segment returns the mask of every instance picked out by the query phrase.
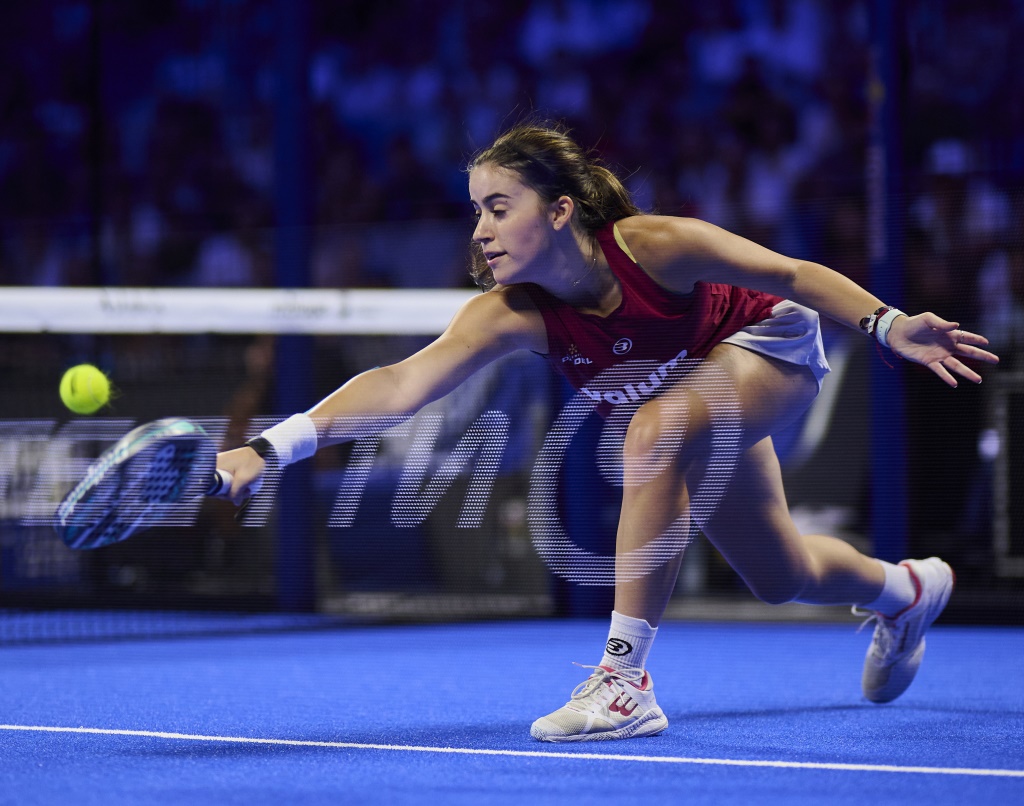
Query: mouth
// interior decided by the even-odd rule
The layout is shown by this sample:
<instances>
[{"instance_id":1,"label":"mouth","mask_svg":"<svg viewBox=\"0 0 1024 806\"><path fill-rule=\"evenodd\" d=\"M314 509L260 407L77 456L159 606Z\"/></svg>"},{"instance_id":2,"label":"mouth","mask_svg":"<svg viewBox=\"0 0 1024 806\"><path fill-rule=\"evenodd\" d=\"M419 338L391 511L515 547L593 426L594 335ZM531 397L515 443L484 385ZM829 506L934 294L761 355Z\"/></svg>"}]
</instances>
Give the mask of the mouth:
<instances>
[{"instance_id":1,"label":"mouth","mask_svg":"<svg viewBox=\"0 0 1024 806\"><path fill-rule=\"evenodd\" d=\"M504 252L485 252L484 256L488 266L492 266L494 262L499 258L505 254Z\"/></svg>"}]
</instances>

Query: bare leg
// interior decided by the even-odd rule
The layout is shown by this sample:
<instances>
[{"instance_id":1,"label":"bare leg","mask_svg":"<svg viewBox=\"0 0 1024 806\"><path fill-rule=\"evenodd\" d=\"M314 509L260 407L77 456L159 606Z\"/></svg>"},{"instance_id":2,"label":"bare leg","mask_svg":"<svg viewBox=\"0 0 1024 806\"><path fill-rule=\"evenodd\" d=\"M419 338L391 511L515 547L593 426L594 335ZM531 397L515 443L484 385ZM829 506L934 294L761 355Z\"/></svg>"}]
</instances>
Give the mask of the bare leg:
<instances>
[{"instance_id":1,"label":"bare leg","mask_svg":"<svg viewBox=\"0 0 1024 806\"><path fill-rule=\"evenodd\" d=\"M770 435L800 414L815 396L816 384L807 368L785 365L731 345L719 345L696 373L638 409L631 420L624 444L624 492L617 539L615 611L601 663L566 706L536 721L530 731L535 738L557 741L651 735L666 729L668 721L656 702L646 660L679 569L686 538L680 526L689 522L690 511L702 518L704 531L757 596L770 603L787 601L864 603L876 599L885 583L884 567L840 541L823 536L801 537L790 517L782 488L782 478ZM887 698L892 687L888 677L865 689ZM913 669L896 680L903 688L913 675ZM727 462L715 451L728 443ZM712 483L718 485L715 495L703 500ZM623 713L623 702L634 703L629 714Z\"/></svg>"},{"instance_id":2,"label":"bare leg","mask_svg":"<svg viewBox=\"0 0 1024 806\"><path fill-rule=\"evenodd\" d=\"M884 583L884 571L878 562L862 554L842 540L822 535L801 536L790 518L783 490L780 467L769 437L746 451L737 467L733 482L705 531L709 539L759 598L773 604L794 601L816 604L851 604L871 601L878 596Z\"/></svg>"},{"instance_id":3,"label":"bare leg","mask_svg":"<svg viewBox=\"0 0 1024 806\"><path fill-rule=\"evenodd\" d=\"M729 485L703 530L758 597L773 603L798 600L810 603L859 603L873 600L881 590L885 578L881 566L842 541L824 536L800 536L790 517L782 486L781 473L769 435L796 419L813 399L817 385L808 370L766 358L732 345L719 345L708 358L728 374L738 398L744 427L743 448ZM625 485L617 542L619 559L658 538L689 507L688 489L694 489L702 476L710 449L710 417L692 390L673 390L640 408L631 425L624 445ZM682 557L680 553L649 574L630 580L622 573L616 587L615 610L657 626L674 587ZM687 411L687 435L681 444L671 442L679 410ZM666 446L675 451L675 461L664 461Z\"/></svg>"}]
</instances>

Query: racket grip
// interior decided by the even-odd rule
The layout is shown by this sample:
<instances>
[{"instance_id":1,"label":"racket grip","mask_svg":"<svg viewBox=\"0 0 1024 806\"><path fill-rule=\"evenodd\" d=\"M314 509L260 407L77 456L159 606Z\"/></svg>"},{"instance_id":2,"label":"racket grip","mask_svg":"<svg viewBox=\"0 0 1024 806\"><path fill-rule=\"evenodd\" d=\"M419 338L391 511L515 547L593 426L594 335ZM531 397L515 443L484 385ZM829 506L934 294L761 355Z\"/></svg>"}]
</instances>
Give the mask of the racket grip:
<instances>
[{"instance_id":1,"label":"racket grip","mask_svg":"<svg viewBox=\"0 0 1024 806\"><path fill-rule=\"evenodd\" d=\"M218 469L213 471L210 483L205 493L207 497L214 497L222 495L226 493L230 490L233 479L232 475L228 471Z\"/></svg>"}]
</instances>

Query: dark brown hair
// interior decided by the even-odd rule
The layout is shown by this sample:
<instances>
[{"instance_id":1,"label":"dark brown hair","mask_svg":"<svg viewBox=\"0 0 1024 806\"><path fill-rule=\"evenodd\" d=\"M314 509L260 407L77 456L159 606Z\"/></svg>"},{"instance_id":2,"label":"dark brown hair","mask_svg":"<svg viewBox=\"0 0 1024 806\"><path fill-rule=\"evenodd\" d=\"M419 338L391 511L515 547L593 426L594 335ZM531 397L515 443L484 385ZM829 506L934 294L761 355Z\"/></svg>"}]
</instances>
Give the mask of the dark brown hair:
<instances>
[{"instance_id":1,"label":"dark brown hair","mask_svg":"<svg viewBox=\"0 0 1024 806\"><path fill-rule=\"evenodd\" d=\"M611 222L641 213L623 183L595 157L579 146L562 126L521 123L499 136L493 144L477 153L468 164L467 173L479 165L492 164L516 173L524 184L536 192L546 204L564 195L573 199L575 206L573 224L590 237ZM472 243L470 273L476 283L486 292L496 283L479 244Z\"/></svg>"}]
</instances>

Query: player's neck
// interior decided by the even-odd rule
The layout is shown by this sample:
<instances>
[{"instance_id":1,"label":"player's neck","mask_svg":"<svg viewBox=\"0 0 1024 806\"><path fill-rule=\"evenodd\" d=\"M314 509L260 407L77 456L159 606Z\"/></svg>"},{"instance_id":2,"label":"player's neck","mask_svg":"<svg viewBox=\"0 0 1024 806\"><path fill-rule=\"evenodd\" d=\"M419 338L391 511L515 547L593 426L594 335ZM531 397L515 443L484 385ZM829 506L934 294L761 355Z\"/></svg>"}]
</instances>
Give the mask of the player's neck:
<instances>
[{"instance_id":1,"label":"player's neck","mask_svg":"<svg viewBox=\"0 0 1024 806\"><path fill-rule=\"evenodd\" d=\"M622 297L621 285L603 257L593 257L590 267L578 273L577 277L567 283L562 283L558 289L548 289L562 301L583 313L606 316L613 312L620 304Z\"/></svg>"}]
</instances>

